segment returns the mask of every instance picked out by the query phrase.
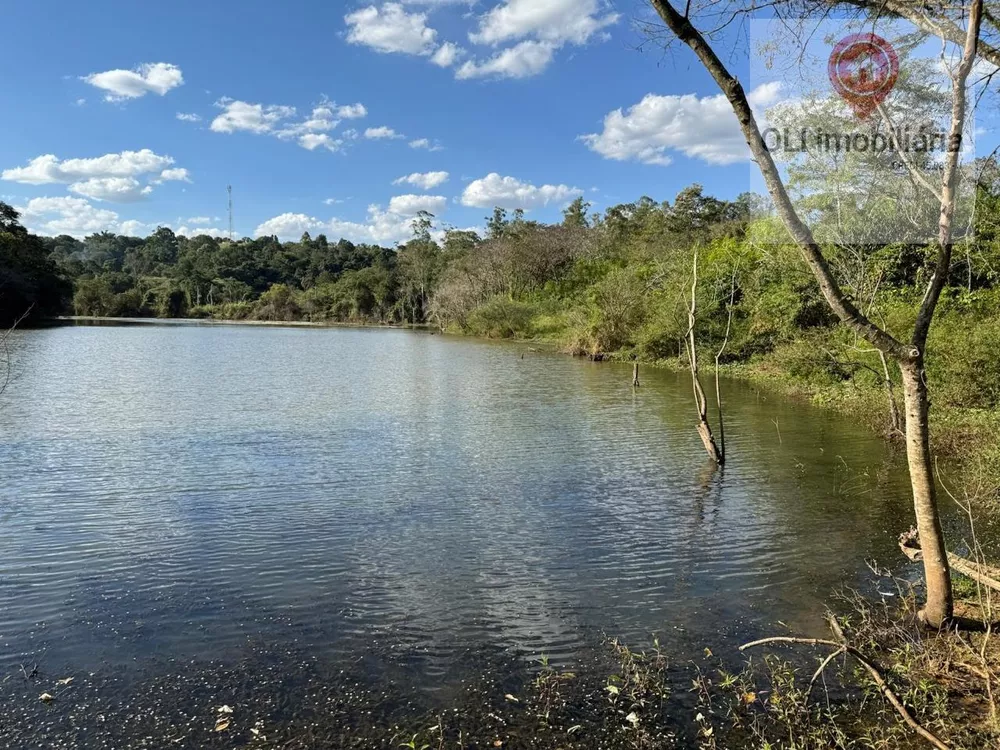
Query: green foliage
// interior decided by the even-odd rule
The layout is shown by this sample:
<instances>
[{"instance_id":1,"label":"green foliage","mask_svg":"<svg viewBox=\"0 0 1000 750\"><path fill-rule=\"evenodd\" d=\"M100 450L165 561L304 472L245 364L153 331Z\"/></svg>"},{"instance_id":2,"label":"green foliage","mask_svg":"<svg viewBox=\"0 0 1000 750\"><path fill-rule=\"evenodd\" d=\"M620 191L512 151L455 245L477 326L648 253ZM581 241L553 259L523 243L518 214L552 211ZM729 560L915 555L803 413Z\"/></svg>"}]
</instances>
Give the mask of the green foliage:
<instances>
[{"instance_id":1,"label":"green foliage","mask_svg":"<svg viewBox=\"0 0 1000 750\"><path fill-rule=\"evenodd\" d=\"M25 316L34 317L61 313L69 295L69 286L59 272L57 266L48 256L47 249L39 238L32 235L20 224L18 212L6 203L0 202L0 325L8 326Z\"/></svg>"},{"instance_id":2,"label":"green foliage","mask_svg":"<svg viewBox=\"0 0 1000 750\"><path fill-rule=\"evenodd\" d=\"M471 334L492 338L509 338L526 335L531 332L534 307L530 304L511 300L498 296L478 307L470 314L467 323L467 329Z\"/></svg>"}]
</instances>

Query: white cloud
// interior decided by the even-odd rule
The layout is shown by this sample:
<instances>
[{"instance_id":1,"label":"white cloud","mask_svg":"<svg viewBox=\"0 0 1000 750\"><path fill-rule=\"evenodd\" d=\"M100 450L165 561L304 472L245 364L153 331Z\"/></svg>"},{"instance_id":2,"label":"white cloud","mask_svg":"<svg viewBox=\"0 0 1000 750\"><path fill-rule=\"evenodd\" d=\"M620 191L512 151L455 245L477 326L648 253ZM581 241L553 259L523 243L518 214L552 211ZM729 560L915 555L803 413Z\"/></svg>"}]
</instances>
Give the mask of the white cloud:
<instances>
[{"instance_id":1,"label":"white cloud","mask_svg":"<svg viewBox=\"0 0 1000 750\"><path fill-rule=\"evenodd\" d=\"M295 108L282 105L265 105L229 99L221 99L216 104L224 110L211 122L210 129L215 132L224 133L232 133L238 131L246 131L259 134L272 132L281 121L294 116L296 112Z\"/></svg>"},{"instance_id":2,"label":"white cloud","mask_svg":"<svg viewBox=\"0 0 1000 750\"><path fill-rule=\"evenodd\" d=\"M447 207L447 198L443 196L409 194L391 197L388 211L399 216L413 216L422 211L434 214L442 212Z\"/></svg>"},{"instance_id":3,"label":"white cloud","mask_svg":"<svg viewBox=\"0 0 1000 750\"><path fill-rule=\"evenodd\" d=\"M364 45L383 53L400 53L416 55L430 55L435 45L436 31L426 26L427 15L423 13L408 13L400 3L384 3L380 8L373 5L358 10L345 16L344 19L350 28L347 37L348 43Z\"/></svg>"},{"instance_id":4,"label":"white cloud","mask_svg":"<svg viewBox=\"0 0 1000 750\"><path fill-rule=\"evenodd\" d=\"M401 134L397 133L394 129L384 126L365 129L364 136L367 139L398 139L406 137Z\"/></svg>"},{"instance_id":5,"label":"white cloud","mask_svg":"<svg viewBox=\"0 0 1000 750\"><path fill-rule=\"evenodd\" d=\"M554 202L560 203L584 192L580 189L561 184L536 186L519 180L513 177L491 173L485 177L474 181L467 186L461 198L461 203L468 207L490 208L497 206L510 209L519 208L529 209L544 206Z\"/></svg>"},{"instance_id":6,"label":"white cloud","mask_svg":"<svg viewBox=\"0 0 1000 750\"><path fill-rule=\"evenodd\" d=\"M194 222L192 226L183 225L178 227L175 231L176 234L190 238L202 235L218 238L229 238L228 230L207 226L200 226L201 222ZM205 223L211 219L204 219Z\"/></svg>"},{"instance_id":7,"label":"white cloud","mask_svg":"<svg viewBox=\"0 0 1000 750\"><path fill-rule=\"evenodd\" d=\"M339 151L342 145L342 141L338 139L334 139L326 133L319 134L315 133L306 133L298 138L299 145L306 149L311 151L321 147L323 147L331 151Z\"/></svg>"},{"instance_id":8,"label":"white cloud","mask_svg":"<svg viewBox=\"0 0 1000 750\"><path fill-rule=\"evenodd\" d=\"M34 233L49 236L65 234L81 238L96 232L108 231L128 236L147 236L160 227L172 227L168 222L148 223L132 219L124 220L114 211L96 207L84 198L64 196L35 198L19 208L26 226ZM184 221L177 219L182 225L175 230L176 234L191 237L203 234L215 237L228 237L228 231L208 226L209 222L218 221L218 217L192 217Z\"/></svg>"},{"instance_id":9,"label":"white cloud","mask_svg":"<svg viewBox=\"0 0 1000 750\"><path fill-rule=\"evenodd\" d=\"M335 115L332 102L325 102L313 108L309 116L301 122L284 124L275 134L278 138L285 139L300 138L300 145L302 142L300 136L307 134L313 134L333 130L339 125L340 121ZM311 149L308 145L303 147Z\"/></svg>"},{"instance_id":10,"label":"white cloud","mask_svg":"<svg viewBox=\"0 0 1000 750\"><path fill-rule=\"evenodd\" d=\"M134 220L126 220L117 224L113 231L118 234L136 237L145 237L152 233L160 226L168 226L161 224L150 224Z\"/></svg>"},{"instance_id":11,"label":"white cloud","mask_svg":"<svg viewBox=\"0 0 1000 750\"><path fill-rule=\"evenodd\" d=\"M139 151L125 151L115 154L108 154L94 158L59 160L55 155L47 154L32 159L27 166L7 169L0 173L1 179L27 184L35 184L70 183L94 177L131 177L162 170L175 162L172 157L157 154L149 149L143 149Z\"/></svg>"},{"instance_id":12,"label":"white cloud","mask_svg":"<svg viewBox=\"0 0 1000 750\"><path fill-rule=\"evenodd\" d=\"M152 189L148 185L144 187L139 181L132 177L104 177L102 178L94 178L71 184L68 189L72 192L86 197L101 201L126 202L133 202L143 199Z\"/></svg>"},{"instance_id":13,"label":"white cloud","mask_svg":"<svg viewBox=\"0 0 1000 750\"><path fill-rule=\"evenodd\" d=\"M443 68L451 67L458 59L467 53L464 49L450 42L445 42L434 53L431 58L431 62L436 65Z\"/></svg>"},{"instance_id":14,"label":"white cloud","mask_svg":"<svg viewBox=\"0 0 1000 750\"><path fill-rule=\"evenodd\" d=\"M42 155L31 160L27 166L4 170L0 175L1 179L27 184L68 184L71 192L98 200L129 202L138 200L152 192L152 186L168 180L190 181L185 168L168 168L174 161L172 157L157 154L148 149L129 151L92 158L60 160L53 154ZM146 185L137 179L146 176Z\"/></svg>"},{"instance_id":15,"label":"white cloud","mask_svg":"<svg viewBox=\"0 0 1000 750\"><path fill-rule=\"evenodd\" d=\"M306 231L322 230L324 226L323 222L306 214L286 212L263 222L255 229L255 237L275 235L284 239L297 239Z\"/></svg>"},{"instance_id":16,"label":"white cloud","mask_svg":"<svg viewBox=\"0 0 1000 750\"><path fill-rule=\"evenodd\" d=\"M161 172L159 180L163 181L178 181L191 182L187 168L173 168L171 169L166 169Z\"/></svg>"},{"instance_id":17,"label":"white cloud","mask_svg":"<svg viewBox=\"0 0 1000 750\"><path fill-rule=\"evenodd\" d=\"M567 44L584 45L598 32L619 21L619 14L605 11L607 4L604 0L506 0L480 17L477 29L469 34L470 41L494 46L520 40L518 44L499 51L486 60L469 60L457 69L456 76L459 80L485 77L502 78L525 78L539 74L550 64L556 51Z\"/></svg>"},{"instance_id":18,"label":"white cloud","mask_svg":"<svg viewBox=\"0 0 1000 750\"><path fill-rule=\"evenodd\" d=\"M460 80L483 77L508 78L518 79L533 76L543 71L552 61L556 46L549 42L526 40L510 48L501 51L485 61L467 61L457 69L455 76Z\"/></svg>"},{"instance_id":19,"label":"white cloud","mask_svg":"<svg viewBox=\"0 0 1000 750\"><path fill-rule=\"evenodd\" d=\"M426 190L432 189L446 182L450 174L446 171L434 171L436 172L418 173L413 173L409 175L401 177L392 182L395 185L408 184L416 186Z\"/></svg>"},{"instance_id":20,"label":"white cloud","mask_svg":"<svg viewBox=\"0 0 1000 750\"><path fill-rule=\"evenodd\" d=\"M443 196L404 195L392 197L387 210L376 204L368 206L366 220L362 222L350 221L334 217L325 222L315 217L300 213L285 213L263 222L255 229L255 236L277 235L281 239L297 240L304 231L326 233L329 237L345 238L355 242L389 245L410 239L413 235L414 215L422 209L438 215L447 208L447 199Z\"/></svg>"},{"instance_id":21,"label":"white cloud","mask_svg":"<svg viewBox=\"0 0 1000 750\"><path fill-rule=\"evenodd\" d=\"M213 131L224 133L243 131L274 136L282 140L294 140L303 148L312 151L322 148L332 151L340 151L344 140L331 137L328 133L339 125L342 117L358 118L368 113L362 104L353 104L340 107L325 99L312 108L309 114L300 121L291 120L296 116L296 108L283 105L267 105L228 99L222 99L216 104L224 110L210 125Z\"/></svg>"},{"instance_id":22,"label":"white cloud","mask_svg":"<svg viewBox=\"0 0 1000 750\"><path fill-rule=\"evenodd\" d=\"M346 202L342 199L332 198L327 198L322 202L326 205L333 205L340 204Z\"/></svg>"},{"instance_id":23,"label":"white cloud","mask_svg":"<svg viewBox=\"0 0 1000 750\"><path fill-rule=\"evenodd\" d=\"M470 40L476 43L495 45L504 42L529 37L559 45L565 43L584 44L598 31L616 22L619 17L617 13L609 13L599 17L603 4L597 0L507 0L480 17L478 30L470 34Z\"/></svg>"},{"instance_id":24,"label":"white cloud","mask_svg":"<svg viewBox=\"0 0 1000 750\"><path fill-rule=\"evenodd\" d=\"M176 119L187 122L200 122L203 118L199 115L194 113L176 113Z\"/></svg>"},{"instance_id":25,"label":"white cloud","mask_svg":"<svg viewBox=\"0 0 1000 750\"><path fill-rule=\"evenodd\" d=\"M731 164L749 158L748 148L728 101L722 94L700 98L694 94L661 96L650 94L624 112L620 109L611 112L605 117L603 132L580 136L581 140L592 150L607 158L622 161L637 161L649 164L666 165L671 162L670 150L717 165ZM777 82L760 85L747 95L754 108L766 106L776 101L780 86Z\"/></svg>"},{"instance_id":26,"label":"white cloud","mask_svg":"<svg viewBox=\"0 0 1000 750\"><path fill-rule=\"evenodd\" d=\"M367 116L368 112L365 106L359 102L354 104L340 106L337 111L338 117L345 119L357 119Z\"/></svg>"},{"instance_id":27,"label":"white cloud","mask_svg":"<svg viewBox=\"0 0 1000 750\"><path fill-rule=\"evenodd\" d=\"M138 66L133 70L111 70L86 76L82 80L91 85L106 91L105 99L109 101L119 101L143 96L150 92L163 96L171 89L184 84L181 68L167 63L146 63Z\"/></svg>"},{"instance_id":28,"label":"white cloud","mask_svg":"<svg viewBox=\"0 0 1000 750\"><path fill-rule=\"evenodd\" d=\"M430 139L424 138L420 138L409 141L410 148L434 151L438 151L442 150L442 147L436 143L432 143Z\"/></svg>"},{"instance_id":29,"label":"white cloud","mask_svg":"<svg viewBox=\"0 0 1000 750\"><path fill-rule=\"evenodd\" d=\"M18 207L25 225L34 233L51 236L66 234L79 237L106 230L115 230L119 228L118 214L110 210L96 208L84 198L64 197L42 197L30 199L26 205Z\"/></svg>"}]
</instances>

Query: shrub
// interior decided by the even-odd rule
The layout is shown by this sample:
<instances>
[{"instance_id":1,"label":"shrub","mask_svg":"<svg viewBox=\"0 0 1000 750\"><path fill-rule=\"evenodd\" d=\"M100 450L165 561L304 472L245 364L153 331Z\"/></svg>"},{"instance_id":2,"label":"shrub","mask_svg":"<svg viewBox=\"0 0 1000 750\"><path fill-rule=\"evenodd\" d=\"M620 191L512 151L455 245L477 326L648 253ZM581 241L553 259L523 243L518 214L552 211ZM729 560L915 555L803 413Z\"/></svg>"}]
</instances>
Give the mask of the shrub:
<instances>
[{"instance_id":1,"label":"shrub","mask_svg":"<svg viewBox=\"0 0 1000 750\"><path fill-rule=\"evenodd\" d=\"M472 334L492 338L511 338L529 334L534 313L533 305L500 297L495 297L471 312L467 320L468 329Z\"/></svg>"}]
</instances>

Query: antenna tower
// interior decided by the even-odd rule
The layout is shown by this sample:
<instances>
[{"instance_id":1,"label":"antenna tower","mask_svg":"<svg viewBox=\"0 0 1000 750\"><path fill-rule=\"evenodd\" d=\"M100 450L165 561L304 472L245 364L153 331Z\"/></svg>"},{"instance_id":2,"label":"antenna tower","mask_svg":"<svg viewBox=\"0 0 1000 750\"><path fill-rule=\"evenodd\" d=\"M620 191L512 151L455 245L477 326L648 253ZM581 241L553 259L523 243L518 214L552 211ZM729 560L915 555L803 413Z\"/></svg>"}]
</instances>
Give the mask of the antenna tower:
<instances>
[{"instance_id":1,"label":"antenna tower","mask_svg":"<svg viewBox=\"0 0 1000 750\"><path fill-rule=\"evenodd\" d=\"M228 231L230 242L233 238L233 219L232 196L232 186L227 184L228 200L228 216L229 222Z\"/></svg>"}]
</instances>

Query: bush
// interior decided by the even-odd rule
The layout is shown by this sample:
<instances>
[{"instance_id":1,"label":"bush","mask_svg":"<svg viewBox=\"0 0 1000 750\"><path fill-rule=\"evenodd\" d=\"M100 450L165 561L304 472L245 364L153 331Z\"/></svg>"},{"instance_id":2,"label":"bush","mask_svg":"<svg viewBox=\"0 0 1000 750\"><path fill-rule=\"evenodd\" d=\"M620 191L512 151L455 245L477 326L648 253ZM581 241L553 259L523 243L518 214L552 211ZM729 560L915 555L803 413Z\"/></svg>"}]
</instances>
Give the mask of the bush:
<instances>
[{"instance_id":1,"label":"bush","mask_svg":"<svg viewBox=\"0 0 1000 750\"><path fill-rule=\"evenodd\" d=\"M971 315L948 314L934 323L928 347L927 365L932 387L931 393L934 400L946 405L971 408L992 409L1000 405L1000 317L996 316L974 320Z\"/></svg>"},{"instance_id":2,"label":"bush","mask_svg":"<svg viewBox=\"0 0 1000 750\"><path fill-rule=\"evenodd\" d=\"M492 338L511 338L530 334L535 310L532 304L496 297L470 312L466 323L471 334Z\"/></svg>"}]
</instances>

